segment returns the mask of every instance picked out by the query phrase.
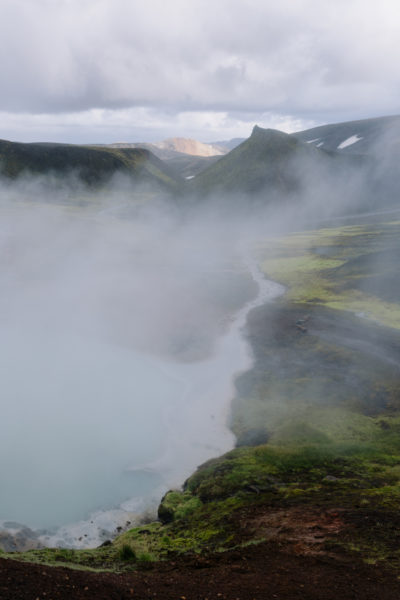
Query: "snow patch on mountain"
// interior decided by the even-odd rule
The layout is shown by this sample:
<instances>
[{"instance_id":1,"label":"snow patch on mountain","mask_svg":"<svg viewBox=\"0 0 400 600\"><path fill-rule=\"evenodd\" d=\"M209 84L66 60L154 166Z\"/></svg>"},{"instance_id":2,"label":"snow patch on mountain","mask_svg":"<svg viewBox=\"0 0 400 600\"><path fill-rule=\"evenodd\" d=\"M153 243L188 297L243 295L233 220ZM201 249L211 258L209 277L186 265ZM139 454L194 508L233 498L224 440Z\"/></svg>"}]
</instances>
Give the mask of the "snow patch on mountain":
<instances>
[{"instance_id":1,"label":"snow patch on mountain","mask_svg":"<svg viewBox=\"0 0 400 600\"><path fill-rule=\"evenodd\" d=\"M344 148L354 144L355 143L363 139L363 137L359 137L358 134L356 134L346 139L337 146L337 149L344 149Z\"/></svg>"}]
</instances>

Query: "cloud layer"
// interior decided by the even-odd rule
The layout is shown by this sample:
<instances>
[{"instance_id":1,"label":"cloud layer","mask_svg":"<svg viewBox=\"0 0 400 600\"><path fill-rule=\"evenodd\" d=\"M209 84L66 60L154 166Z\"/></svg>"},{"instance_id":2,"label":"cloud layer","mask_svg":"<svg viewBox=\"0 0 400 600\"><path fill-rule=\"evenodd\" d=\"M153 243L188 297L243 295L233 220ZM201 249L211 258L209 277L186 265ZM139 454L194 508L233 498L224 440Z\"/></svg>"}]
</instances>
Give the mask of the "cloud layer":
<instances>
[{"instance_id":1,"label":"cloud layer","mask_svg":"<svg viewBox=\"0 0 400 600\"><path fill-rule=\"evenodd\" d=\"M175 125L180 135L187 126L189 135L196 133L196 124L185 123L185 115L199 114L213 138L224 132L231 134L233 122L238 121L238 135L242 134L243 124L286 121L286 129L297 129L311 121L322 122L397 112L400 83L398 68L400 29L397 5L393 0L350 0L331 3L314 0L284 0L278 3L259 0L199 0L163 2L159 0L79 0L3 0L0 7L0 75L2 83L0 110L6 134L14 129L12 114L43 115L39 128L37 118L24 135L35 139L45 131L66 135L62 123L71 119L86 125L85 138L95 137L96 126L107 136L107 121L121 119L131 135L140 140L140 133L154 139L156 126L164 130ZM140 117L143 112L151 121L142 123ZM76 131L75 141L83 135Z\"/></svg>"}]
</instances>

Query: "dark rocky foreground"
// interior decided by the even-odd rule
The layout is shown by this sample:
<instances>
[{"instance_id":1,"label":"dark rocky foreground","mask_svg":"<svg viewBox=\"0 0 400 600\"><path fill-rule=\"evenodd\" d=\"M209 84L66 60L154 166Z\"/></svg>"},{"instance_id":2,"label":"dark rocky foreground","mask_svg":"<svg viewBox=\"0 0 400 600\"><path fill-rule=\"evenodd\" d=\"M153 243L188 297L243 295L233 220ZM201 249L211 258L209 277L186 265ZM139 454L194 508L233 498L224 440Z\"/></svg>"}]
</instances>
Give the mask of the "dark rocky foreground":
<instances>
[{"instance_id":1,"label":"dark rocky foreground","mask_svg":"<svg viewBox=\"0 0 400 600\"><path fill-rule=\"evenodd\" d=\"M319 556L286 552L275 544L263 543L224 553L204 557L186 556L178 560L153 564L151 570L125 574L85 572L65 568L23 563L10 560L0 560L0 596L2 600L78 600L82 599L113 600L160 598L164 600L264 600L268 599L293 600L345 600L349 599L372 600L397 600L400 596L400 582L395 575L378 566L372 566L344 557Z\"/></svg>"}]
</instances>

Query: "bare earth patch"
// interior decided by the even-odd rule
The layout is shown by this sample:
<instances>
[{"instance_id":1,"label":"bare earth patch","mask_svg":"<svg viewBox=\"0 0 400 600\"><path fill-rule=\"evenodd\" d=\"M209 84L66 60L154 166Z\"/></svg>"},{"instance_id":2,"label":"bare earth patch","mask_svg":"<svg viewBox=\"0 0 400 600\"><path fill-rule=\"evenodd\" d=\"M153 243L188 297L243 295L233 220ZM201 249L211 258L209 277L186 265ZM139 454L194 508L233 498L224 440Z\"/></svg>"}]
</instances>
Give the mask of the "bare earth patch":
<instances>
[{"instance_id":1,"label":"bare earth patch","mask_svg":"<svg viewBox=\"0 0 400 600\"><path fill-rule=\"evenodd\" d=\"M300 506L268 511L257 514L257 510L242 523L242 527L255 537L269 541L279 542L286 550L305 555L318 555L327 554L323 547L324 543L347 527L342 517L344 509L322 509Z\"/></svg>"}]
</instances>

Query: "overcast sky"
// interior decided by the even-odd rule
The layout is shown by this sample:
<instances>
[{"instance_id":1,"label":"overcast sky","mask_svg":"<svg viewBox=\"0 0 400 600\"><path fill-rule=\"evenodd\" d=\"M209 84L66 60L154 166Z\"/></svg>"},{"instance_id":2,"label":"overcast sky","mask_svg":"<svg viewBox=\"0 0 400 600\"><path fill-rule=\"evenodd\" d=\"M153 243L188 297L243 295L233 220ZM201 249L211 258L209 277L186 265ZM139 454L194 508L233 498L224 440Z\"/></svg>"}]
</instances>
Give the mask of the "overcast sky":
<instances>
[{"instance_id":1,"label":"overcast sky","mask_svg":"<svg viewBox=\"0 0 400 600\"><path fill-rule=\"evenodd\" d=\"M0 0L0 138L21 141L62 141L79 143L125 141L154 141L173 136L192 137L203 141L247 137L255 123L265 127L274 127L290 132L318 124L400 113L400 4L395 0Z\"/></svg>"}]
</instances>

